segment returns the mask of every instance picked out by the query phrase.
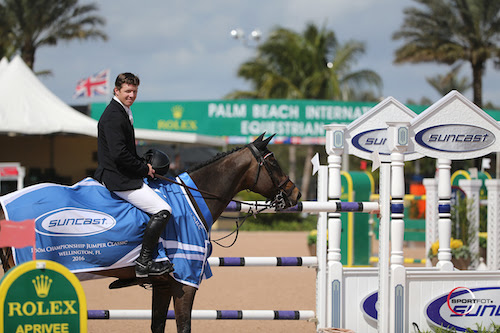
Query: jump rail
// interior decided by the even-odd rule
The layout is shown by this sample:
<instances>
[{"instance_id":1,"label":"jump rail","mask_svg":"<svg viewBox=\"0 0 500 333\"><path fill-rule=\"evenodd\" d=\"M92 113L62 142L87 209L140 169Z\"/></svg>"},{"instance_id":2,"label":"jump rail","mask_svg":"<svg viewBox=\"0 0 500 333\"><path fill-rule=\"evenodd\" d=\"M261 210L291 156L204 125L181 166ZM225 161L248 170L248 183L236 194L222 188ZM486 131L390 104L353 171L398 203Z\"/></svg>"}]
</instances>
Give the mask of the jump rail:
<instances>
[{"instance_id":1,"label":"jump rail","mask_svg":"<svg viewBox=\"0 0 500 333\"><path fill-rule=\"evenodd\" d=\"M316 317L314 311L308 310L192 310L192 320L312 320ZM101 320L105 319L114 320L151 320L151 310L88 310L88 320ZM168 310L167 319L175 319L175 315L173 310Z\"/></svg>"},{"instance_id":2,"label":"jump rail","mask_svg":"<svg viewBox=\"0 0 500 333\"><path fill-rule=\"evenodd\" d=\"M326 202L306 201L300 202L294 206L283 210L277 211L273 208L266 208L268 204L264 201L251 201L237 202L231 201L224 211L229 212L247 212L252 211L260 213L292 213L305 212L309 213L332 212L358 212L371 213L379 210L379 206L378 202Z\"/></svg>"},{"instance_id":3,"label":"jump rail","mask_svg":"<svg viewBox=\"0 0 500 333\"><path fill-rule=\"evenodd\" d=\"M316 267L318 263L317 256L312 257L212 257L208 258L208 261L211 266L226 266L230 267L241 266L283 266L281 267L290 266L299 266Z\"/></svg>"}]
</instances>

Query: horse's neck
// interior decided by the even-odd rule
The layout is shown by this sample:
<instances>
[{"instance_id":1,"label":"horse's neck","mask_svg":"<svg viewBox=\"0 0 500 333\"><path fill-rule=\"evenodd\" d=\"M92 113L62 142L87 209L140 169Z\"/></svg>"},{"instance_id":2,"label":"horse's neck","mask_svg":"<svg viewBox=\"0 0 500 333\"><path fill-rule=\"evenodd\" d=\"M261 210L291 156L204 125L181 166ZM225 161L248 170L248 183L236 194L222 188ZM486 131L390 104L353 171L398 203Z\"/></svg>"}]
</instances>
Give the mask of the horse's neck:
<instances>
[{"instance_id":1,"label":"horse's neck","mask_svg":"<svg viewBox=\"0 0 500 333\"><path fill-rule=\"evenodd\" d=\"M239 192L247 188L248 186L245 175L249 170L253 157L246 149L242 149L233 153L191 173L190 176L199 189L210 193L218 197L218 199L211 198L210 195L202 193L210 210L214 221L221 215L233 197Z\"/></svg>"}]
</instances>

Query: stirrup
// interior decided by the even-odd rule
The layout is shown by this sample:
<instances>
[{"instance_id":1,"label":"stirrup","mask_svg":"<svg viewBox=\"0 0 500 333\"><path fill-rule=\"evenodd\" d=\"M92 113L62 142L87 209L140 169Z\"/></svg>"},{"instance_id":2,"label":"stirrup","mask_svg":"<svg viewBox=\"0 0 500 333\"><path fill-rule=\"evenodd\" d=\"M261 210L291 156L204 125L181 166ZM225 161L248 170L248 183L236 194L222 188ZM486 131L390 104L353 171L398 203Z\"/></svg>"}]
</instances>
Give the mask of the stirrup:
<instances>
[{"instance_id":1,"label":"stirrup","mask_svg":"<svg viewBox=\"0 0 500 333\"><path fill-rule=\"evenodd\" d=\"M158 262L151 260L145 264L135 260L135 272L137 278L143 278L151 276L159 276L170 273L174 271L174 265L170 261L166 261Z\"/></svg>"}]
</instances>

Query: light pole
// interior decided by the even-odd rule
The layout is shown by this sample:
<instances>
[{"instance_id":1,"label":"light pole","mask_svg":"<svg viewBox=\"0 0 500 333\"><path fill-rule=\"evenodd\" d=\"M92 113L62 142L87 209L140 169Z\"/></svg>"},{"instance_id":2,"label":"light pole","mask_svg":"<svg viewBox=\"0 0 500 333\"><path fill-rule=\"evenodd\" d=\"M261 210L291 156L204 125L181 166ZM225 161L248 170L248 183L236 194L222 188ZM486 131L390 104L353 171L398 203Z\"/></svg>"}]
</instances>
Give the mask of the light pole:
<instances>
[{"instance_id":1,"label":"light pole","mask_svg":"<svg viewBox=\"0 0 500 333\"><path fill-rule=\"evenodd\" d=\"M243 44L244 46L249 47L256 47L256 45L260 40L262 33L259 29L256 29L252 30L249 36L246 35L244 30L240 29L241 28L231 29L230 35L235 39L240 40ZM252 43L254 44L249 44Z\"/></svg>"}]
</instances>

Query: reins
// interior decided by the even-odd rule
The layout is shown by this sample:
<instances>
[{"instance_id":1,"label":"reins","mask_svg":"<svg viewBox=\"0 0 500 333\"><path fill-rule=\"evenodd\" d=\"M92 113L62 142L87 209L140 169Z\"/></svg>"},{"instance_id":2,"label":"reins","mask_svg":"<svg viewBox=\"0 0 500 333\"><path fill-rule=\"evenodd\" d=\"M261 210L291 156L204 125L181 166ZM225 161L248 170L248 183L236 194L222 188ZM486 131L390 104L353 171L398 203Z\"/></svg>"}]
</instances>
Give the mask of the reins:
<instances>
[{"instance_id":1,"label":"reins","mask_svg":"<svg viewBox=\"0 0 500 333\"><path fill-rule=\"evenodd\" d=\"M236 228L232 232L224 236L217 239L211 239L211 241L220 246L224 248L228 248L234 245L237 240L239 234L239 230L243 225L246 220L251 216L254 216L262 211L273 206L270 204L259 204L258 205L256 201L255 206L263 206L263 208L254 212L251 207L250 209L243 218L239 217L235 220ZM217 195L210 192L195 188L179 182L167 177L159 175L155 175L156 178L163 180L168 181L174 184L181 186L190 190L197 191L211 197L206 199L214 199L224 201L225 199ZM230 245L224 245L218 242L229 237L235 233L236 231L236 235L233 241ZM233 199L231 200L235 202L241 204L246 202ZM220 215L219 218L225 218L229 219L231 218ZM242 219L240 225L239 223L240 219ZM201 214L199 218L203 218Z\"/></svg>"},{"instance_id":2,"label":"reins","mask_svg":"<svg viewBox=\"0 0 500 333\"><path fill-rule=\"evenodd\" d=\"M234 245L237 239L239 234L239 230L243 225L246 220L251 216L254 216L264 210L270 207L270 205L265 205L259 204L255 201L255 207L262 206L263 206L263 208L254 212L253 211L251 207L249 210L243 218L240 217L236 218L236 228L230 233L224 236L214 240L212 239L211 241L220 246L224 248L228 248ZM235 233L236 231L236 235L233 241L230 245L224 245L220 243L219 242L219 241L227 238L233 234ZM231 219L231 217L220 216L219 218ZM237 223L241 220L241 224ZM237 202L239 201L234 201Z\"/></svg>"},{"instance_id":3,"label":"reins","mask_svg":"<svg viewBox=\"0 0 500 333\"><path fill-rule=\"evenodd\" d=\"M225 201L226 199L210 192L192 187L182 183L176 181L170 178L160 175L156 175L155 173L155 178L171 182L172 183L186 188L195 191L199 192L206 195L210 196L211 197L206 199L216 199L221 201Z\"/></svg>"}]
</instances>

